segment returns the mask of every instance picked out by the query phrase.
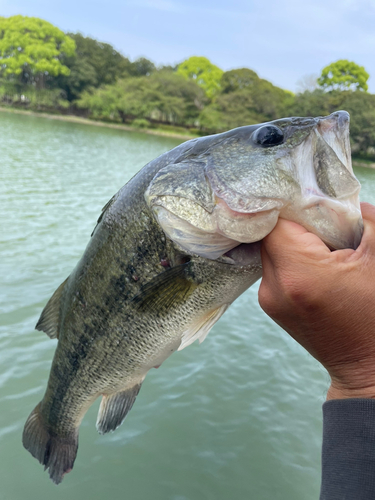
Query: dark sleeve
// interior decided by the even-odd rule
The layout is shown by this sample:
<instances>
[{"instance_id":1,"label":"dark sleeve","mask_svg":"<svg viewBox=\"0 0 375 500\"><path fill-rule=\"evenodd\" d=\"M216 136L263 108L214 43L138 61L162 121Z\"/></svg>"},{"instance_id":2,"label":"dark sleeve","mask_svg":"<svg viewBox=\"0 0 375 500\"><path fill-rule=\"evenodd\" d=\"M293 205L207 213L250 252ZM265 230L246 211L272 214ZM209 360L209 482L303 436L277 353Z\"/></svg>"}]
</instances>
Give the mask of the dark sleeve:
<instances>
[{"instance_id":1,"label":"dark sleeve","mask_svg":"<svg viewBox=\"0 0 375 500\"><path fill-rule=\"evenodd\" d=\"M323 404L323 436L322 459L322 482L320 500L375 500L375 399L345 399L343 400L332 400Z\"/></svg>"}]
</instances>

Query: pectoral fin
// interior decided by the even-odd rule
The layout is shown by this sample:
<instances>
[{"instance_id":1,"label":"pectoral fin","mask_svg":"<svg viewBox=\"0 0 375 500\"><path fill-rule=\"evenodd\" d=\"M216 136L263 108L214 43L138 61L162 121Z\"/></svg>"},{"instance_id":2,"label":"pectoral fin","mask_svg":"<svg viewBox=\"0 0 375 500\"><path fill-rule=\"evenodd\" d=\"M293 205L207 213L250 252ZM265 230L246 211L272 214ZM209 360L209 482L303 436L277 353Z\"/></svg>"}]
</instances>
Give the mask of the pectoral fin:
<instances>
[{"instance_id":1,"label":"pectoral fin","mask_svg":"<svg viewBox=\"0 0 375 500\"><path fill-rule=\"evenodd\" d=\"M143 286L139 294L133 298L133 302L139 310L146 311L156 311L160 312L164 310L166 311L171 307L181 303L185 301L197 287L198 285L190 275L189 270L191 266L190 262L169 269L156 276L150 282Z\"/></svg>"},{"instance_id":2,"label":"pectoral fin","mask_svg":"<svg viewBox=\"0 0 375 500\"><path fill-rule=\"evenodd\" d=\"M182 350L199 338L199 343L202 343L208 334L211 329L228 308L230 304L225 304L214 310L207 313L194 322L183 334L180 346L179 346L178 350Z\"/></svg>"},{"instance_id":3,"label":"pectoral fin","mask_svg":"<svg viewBox=\"0 0 375 500\"><path fill-rule=\"evenodd\" d=\"M127 414L131 409L140 390L142 383L141 382L126 390L108 396L103 395L98 414L98 417L96 425L97 429L100 434L104 434L114 430L121 425Z\"/></svg>"}]
</instances>

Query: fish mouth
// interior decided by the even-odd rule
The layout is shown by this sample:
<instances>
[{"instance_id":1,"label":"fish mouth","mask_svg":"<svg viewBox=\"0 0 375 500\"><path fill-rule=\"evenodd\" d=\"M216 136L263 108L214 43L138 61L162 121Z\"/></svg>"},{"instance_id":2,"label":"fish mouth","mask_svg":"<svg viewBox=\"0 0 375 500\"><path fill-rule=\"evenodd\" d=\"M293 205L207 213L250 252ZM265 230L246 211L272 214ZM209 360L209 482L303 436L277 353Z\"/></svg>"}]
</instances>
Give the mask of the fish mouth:
<instances>
[{"instance_id":1,"label":"fish mouth","mask_svg":"<svg viewBox=\"0 0 375 500\"><path fill-rule=\"evenodd\" d=\"M261 267L262 264L261 259L261 240L253 243L242 243L238 245L224 254L223 254L221 258L224 262L237 265L238 266L250 266Z\"/></svg>"},{"instance_id":2,"label":"fish mouth","mask_svg":"<svg viewBox=\"0 0 375 500\"><path fill-rule=\"evenodd\" d=\"M318 236L332 249L357 248L360 243L363 232L363 225L358 194L360 190L360 184L353 174L349 135L350 115L345 111L337 111L326 117L317 119L317 125L314 133L308 141L308 148L312 148L312 162L301 171L299 182L301 189L301 196L291 211L289 206L280 212L280 216L297 222ZM300 152L297 147L296 152L297 156ZM300 150L307 146L302 144Z\"/></svg>"}]
</instances>

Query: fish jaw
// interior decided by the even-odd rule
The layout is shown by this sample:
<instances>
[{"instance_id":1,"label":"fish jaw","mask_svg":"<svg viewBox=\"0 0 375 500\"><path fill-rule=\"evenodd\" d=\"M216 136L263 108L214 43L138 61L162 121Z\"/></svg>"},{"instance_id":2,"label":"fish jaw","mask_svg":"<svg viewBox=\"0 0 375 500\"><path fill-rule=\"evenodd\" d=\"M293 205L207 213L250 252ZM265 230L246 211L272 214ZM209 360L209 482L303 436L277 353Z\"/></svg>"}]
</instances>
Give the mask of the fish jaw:
<instances>
[{"instance_id":1,"label":"fish jaw","mask_svg":"<svg viewBox=\"0 0 375 500\"><path fill-rule=\"evenodd\" d=\"M348 200L344 202L337 202L317 196L310 197L310 205L306 204L306 200L301 204L299 213L296 209L296 205L292 206L288 206L280 212L280 217L290 220L302 225L309 231L321 238L323 242L333 250L349 248L355 250L360 244L363 232L363 223L360 209L356 207L356 198L354 201Z\"/></svg>"}]
</instances>

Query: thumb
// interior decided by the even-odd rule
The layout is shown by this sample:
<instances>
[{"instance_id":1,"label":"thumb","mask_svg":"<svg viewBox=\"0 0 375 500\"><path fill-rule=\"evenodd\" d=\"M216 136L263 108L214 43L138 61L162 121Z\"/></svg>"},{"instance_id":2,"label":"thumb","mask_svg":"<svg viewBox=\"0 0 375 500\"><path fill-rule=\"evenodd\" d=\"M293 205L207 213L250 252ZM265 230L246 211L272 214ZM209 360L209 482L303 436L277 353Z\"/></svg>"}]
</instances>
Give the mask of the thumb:
<instances>
[{"instance_id":1,"label":"thumb","mask_svg":"<svg viewBox=\"0 0 375 500\"><path fill-rule=\"evenodd\" d=\"M319 237L308 231L302 226L294 222L280 218L277 224L271 233L263 239L262 248L268 255L269 259L276 265L280 261L284 262L291 259L293 260L293 256L301 253L306 256L315 259L324 258L330 254L330 250L322 241Z\"/></svg>"}]
</instances>

